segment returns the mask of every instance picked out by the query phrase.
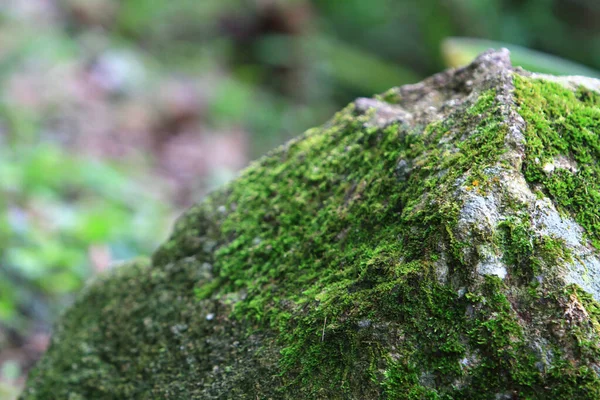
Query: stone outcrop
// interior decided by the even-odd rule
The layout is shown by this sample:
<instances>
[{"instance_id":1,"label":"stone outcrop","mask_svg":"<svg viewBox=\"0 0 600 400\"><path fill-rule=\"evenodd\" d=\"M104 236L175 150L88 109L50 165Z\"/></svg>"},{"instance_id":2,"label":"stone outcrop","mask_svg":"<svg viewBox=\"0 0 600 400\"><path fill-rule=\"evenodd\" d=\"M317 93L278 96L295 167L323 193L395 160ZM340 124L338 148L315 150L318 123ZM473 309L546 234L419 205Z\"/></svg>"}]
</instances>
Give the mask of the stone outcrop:
<instances>
[{"instance_id":1,"label":"stone outcrop","mask_svg":"<svg viewBox=\"0 0 600 400\"><path fill-rule=\"evenodd\" d=\"M511 67L507 51L484 53L468 67L442 72L420 83L396 88L370 99L358 99L321 127L312 129L248 167L240 177L185 213L178 221L171 236L149 260L136 260L92 281L57 324L50 349L32 373L21 399L600 399L600 97L598 80L537 75Z\"/></svg>"}]
</instances>

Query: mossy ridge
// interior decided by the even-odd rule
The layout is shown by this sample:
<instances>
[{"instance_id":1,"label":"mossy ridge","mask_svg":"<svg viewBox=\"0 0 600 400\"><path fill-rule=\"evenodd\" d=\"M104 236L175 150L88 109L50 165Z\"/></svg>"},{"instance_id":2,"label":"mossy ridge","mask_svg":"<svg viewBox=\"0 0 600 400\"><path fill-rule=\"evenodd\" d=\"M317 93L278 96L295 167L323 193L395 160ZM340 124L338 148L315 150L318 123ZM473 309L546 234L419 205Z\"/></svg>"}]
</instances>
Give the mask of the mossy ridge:
<instances>
[{"instance_id":1,"label":"mossy ridge","mask_svg":"<svg viewBox=\"0 0 600 400\"><path fill-rule=\"evenodd\" d=\"M351 107L338 115L329 129L309 131L303 139L292 143L276 156L267 157L259 166L247 170L232 189L226 206L229 212L221 227L229 242L216 251L215 269L221 286L213 293L213 286L199 289L199 295L220 297L229 292L246 291L246 298L235 305L234 316L254 322L256 327L269 326L278 330L283 349L281 364L289 389L308 396L371 395L381 390L391 399L429 394L436 399L438 391L425 387L420 376L406 373L412 363L431 372L436 385L451 388L453 381L466 374L459 362L470 339L461 337L469 324L464 315L468 302L466 298L460 299L453 289L437 282L432 261L447 246L455 274L461 275L463 248L473 244L457 242L452 235L460 207L445 193L453 193L458 178L466 174L468 182L483 182L476 190L484 190L488 177L484 170L497 162L502 152L506 126L495 99L495 90L487 90L470 108L457 110L448 118L420 129L393 124L384 129L368 128L369 116L355 116ZM392 329L404 338L398 365L381 346L383 333ZM396 169L400 160L410 160L412 169L406 182L399 178ZM494 375L483 367L481 374ZM456 140L441 140L451 134ZM459 142L457 146L442 144Z\"/></svg>"},{"instance_id":2,"label":"mossy ridge","mask_svg":"<svg viewBox=\"0 0 600 400\"><path fill-rule=\"evenodd\" d=\"M540 372L538 355L531 350L532 334L523 330L516 304L509 303L504 284L489 277L477 296L458 297L454 289L438 284L432 262L444 251L454 272L467 286L470 280L463 256L465 247L474 247L453 238L460 205L442 193L451 193L460 177L471 184L469 190L486 191L495 184L487 170L500 160L506 128L492 89L480 95L476 103L424 128L392 125L383 130L366 127L369 116L355 116L349 108L337 116L331 129L310 131L306 139L291 144L279 157L248 171L231 193L227 206L231 211L223 224L223 230L233 242L218 249L216 264L222 280L219 294L244 290L248 299L237 304L233 315L256 322L255 328L267 325L278 330L283 346L281 365L289 390L309 396L374 395L379 389L386 398L440 398L481 393L511 387L522 396L536 397L540 388L592 398L598 393L598 377L589 373L580 390L569 389L569 382ZM535 237L526 221L523 228L506 221L500 226L509 230L502 247L508 265L514 265L522 290L513 296L518 304L531 304L538 319L559 313L560 300L544 286L530 281L544 267L549 277L554 266L569 260L568 249L551 237L539 237L524 246L524 236ZM381 332L391 330L404 339L395 360L381 344ZM482 355L486 362L472 368L460 367L467 351ZM561 370L570 370L559 350L562 341L550 339ZM398 179L399 160L410 160L408 180ZM466 137L453 148L443 136ZM468 318L462 312L471 306L478 310ZM277 234L279 230L287 233L283 241ZM328 267L335 258L339 268ZM480 296L483 302L469 303ZM456 386L463 379L470 384ZM312 289L304 292L300 284ZM428 379L422 371L431 371ZM201 296L211 295L201 289Z\"/></svg>"},{"instance_id":3,"label":"mossy ridge","mask_svg":"<svg viewBox=\"0 0 600 400\"><path fill-rule=\"evenodd\" d=\"M527 142L526 155L523 171L526 178L531 184L541 184L544 190L562 210L569 213L586 231L593 245L600 250L600 93L581 87L575 92L557 83L541 79L533 79L515 75L515 93L520 113L527 123L527 128L525 132ZM569 165L569 160L575 161L575 165ZM566 161L560 166L562 156Z\"/></svg>"}]
</instances>

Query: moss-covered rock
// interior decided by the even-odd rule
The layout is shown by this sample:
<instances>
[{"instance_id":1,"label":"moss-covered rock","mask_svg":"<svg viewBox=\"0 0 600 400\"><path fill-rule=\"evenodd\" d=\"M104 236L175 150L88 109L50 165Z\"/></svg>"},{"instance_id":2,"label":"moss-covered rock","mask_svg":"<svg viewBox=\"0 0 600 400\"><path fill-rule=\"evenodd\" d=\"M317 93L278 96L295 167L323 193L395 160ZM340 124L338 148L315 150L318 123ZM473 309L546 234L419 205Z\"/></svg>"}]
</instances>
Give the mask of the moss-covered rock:
<instances>
[{"instance_id":1,"label":"moss-covered rock","mask_svg":"<svg viewBox=\"0 0 600 400\"><path fill-rule=\"evenodd\" d=\"M598 82L536 75L511 68L507 52L484 53L471 66L438 74L419 84L393 89L373 99L358 99L322 127L313 129L250 166L239 178L192 209L178 220L171 238L147 261L135 261L93 281L57 325L50 349L31 375L21 399L599 399L600 387L600 95L594 89Z\"/></svg>"}]
</instances>

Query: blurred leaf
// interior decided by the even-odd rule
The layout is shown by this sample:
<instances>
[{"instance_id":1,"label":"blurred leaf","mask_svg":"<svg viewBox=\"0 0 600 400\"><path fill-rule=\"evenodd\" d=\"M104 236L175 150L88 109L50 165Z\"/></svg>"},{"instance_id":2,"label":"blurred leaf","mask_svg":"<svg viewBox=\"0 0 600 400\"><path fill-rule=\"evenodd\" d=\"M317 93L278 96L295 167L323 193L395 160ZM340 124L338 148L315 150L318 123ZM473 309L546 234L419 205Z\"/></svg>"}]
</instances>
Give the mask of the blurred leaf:
<instances>
[{"instance_id":1,"label":"blurred leaf","mask_svg":"<svg viewBox=\"0 0 600 400\"><path fill-rule=\"evenodd\" d=\"M139 34L152 23L152 21L157 20L164 6L163 4L154 2L134 0L127 0L122 2L121 0L120 9L117 15L117 22L124 31L129 34Z\"/></svg>"},{"instance_id":2,"label":"blurred leaf","mask_svg":"<svg viewBox=\"0 0 600 400\"><path fill-rule=\"evenodd\" d=\"M421 5L421 10L424 28L423 31L423 39L426 45L424 49L428 51L429 58L436 64L440 65L442 61L441 57L437 49L446 37L451 36L456 33L456 28L453 24L451 10L452 4L443 0L431 0Z\"/></svg>"},{"instance_id":3,"label":"blurred leaf","mask_svg":"<svg viewBox=\"0 0 600 400\"><path fill-rule=\"evenodd\" d=\"M3 380L8 381L14 381L18 379L21 374L21 370L20 366L18 362L12 360L8 360L3 363L0 370L0 376Z\"/></svg>"},{"instance_id":4,"label":"blurred leaf","mask_svg":"<svg viewBox=\"0 0 600 400\"><path fill-rule=\"evenodd\" d=\"M268 65L283 66L292 67L294 62L294 53L293 49L296 44L293 36L287 35L267 35L258 40L256 45L257 47L256 51L259 58L262 62Z\"/></svg>"},{"instance_id":5,"label":"blurred leaf","mask_svg":"<svg viewBox=\"0 0 600 400\"><path fill-rule=\"evenodd\" d=\"M76 229L78 237L82 240L88 243L102 243L107 241L116 234L122 232L129 222L126 212L116 207L106 204L99 207L85 212L81 215Z\"/></svg>"},{"instance_id":6,"label":"blurred leaf","mask_svg":"<svg viewBox=\"0 0 600 400\"><path fill-rule=\"evenodd\" d=\"M41 287L45 289L48 293L63 294L71 293L80 288L83 280L79 278L70 272L68 271L61 272L50 274L44 278L41 282Z\"/></svg>"},{"instance_id":7,"label":"blurred leaf","mask_svg":"<svg viewBox=\"0 0 600 400\"><path fill-rule=\"evenodd\" d=\"M65 157L64 153L57 147L49 144L45 144L29 150L27 159L23 160L22 169L22 177L24 186L29 190L40 192L48 193L47 188L57 189L64 184L64 180L72 176L71 171L74 171L68 157Z\"/></svg>"},{"instance_id":8,"label":"blurred leaf","mask_svg":"<svg viewBox=\"0 0 600 400\"><path fill-rule=\"evenodd\" d=\"M252 87L234 79L229 79L221 82L221 86L211 104L211 114L220 121L226 121L230 124L234 124L243 121L249 110L252 105L253 94Z\"/></svg>"},{"instance_id":9,"label":"blurred leaf","mask_svg":"<svg viewBox=\"0 0 600 400\"><path fill-rule=\"evenodd\" d=\"M482 52L489 49L494 49L507 48L511 53L511 60L514 66L519 66L529 71L559 75L579 75L597 78L600 78L600 72L582 65L551 55L510 44L481 39L467 38L459 38L455 37L446 39L442 44L441 50L447 65L450 67L457 67L466 65Z\"/></svg>"},{"instance_id":10,"label":"blurred leaf","mask_svg":"<svg viewBox=\"0 0 600 400\"><path fill-rule=\"evenodd\" d=\"M303 44L307 49L316 51L319 59L323 61L325 67L334 78L349 86L367 93L381 92L392 87L419 81L421 77L409 68L387 62L364 50L324 36L305 38Z\"/></svg>"},{"instance_id":11,"label":"blurred leaf","mask_svg":"<svg viewBox=\"0 0 600 400\"><path fill-rule=\"evenodd\" d=\"M21 174L21 170L18 165L12 163L4 162L0 164L0 190L13 191L19 190L21 186L22 179Z\"/></svg>"},{"instance_id":12,"label":"blurred leaf","mask_svg":"<svg viewBox=\"0 0 600 400\"><path fill-rule=\"evenodd\" d=\"M8 249L5 254L5 261L12 270L16 270L18 272L19 276L29 280L35 280L39 279L45 275L48 264L46 264L40 255L40 253L35 251L35 249L23 247L16 247L16 246Z\"/></svg>"},{"instance_id":13,"label":"blurred leaf","mask_svg":"<svg viewBox=\"0 0 600 400\"><path fill-rule=\"evenodd\" d=\"M152 44L163 43L172 43L185 36L195 33L197 39L202 40L210 33L216 30L215 24L219 21L219 16L228 10L242 10L249 8L241 0L179 0L175 2L166 1L162 2L143 0L120 0L119 11L117 15L117 26L128 35L137 36L152 40Z\"/></svg>"},{"instance_id":14,"label":"blurred leaf","mask_svg":"<svg viewBox=\"0 0 600 400\"><path fill-rule=\"evenodd\" d=\"M14 304L13 294L5 291L0 296L0 321L6 321L11 320L15 315L16 311L15 302Z\"/></svg>"}]
</instances>

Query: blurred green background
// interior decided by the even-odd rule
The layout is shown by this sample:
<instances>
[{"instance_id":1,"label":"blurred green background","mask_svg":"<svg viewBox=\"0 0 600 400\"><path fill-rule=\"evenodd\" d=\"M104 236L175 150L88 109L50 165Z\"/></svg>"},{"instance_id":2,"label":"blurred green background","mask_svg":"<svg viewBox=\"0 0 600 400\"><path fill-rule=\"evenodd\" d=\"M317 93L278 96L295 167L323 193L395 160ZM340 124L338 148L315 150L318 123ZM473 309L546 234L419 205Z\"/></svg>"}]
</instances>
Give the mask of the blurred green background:
<instances>
[{"instance_id":1,"label":"blurred green background","mask_svg":"<svg viewBox=\"0 0 600 400\"><path fill-rule=\"evenodd\" d=\"M513 50L513 61L530 69L553 73L597 76L600 69L600 2L593 0L342 0L171 0L3 0L0 4L0 398L10 398L17 393L25 375L47 346L51 323L89 277L125 259L149 253L164 239L175 216L210 190L232 178L248 162L311 126L321 124L350 100L422 79L449 66L464 64L485 48L506 46Z\"/></svg>"}]
</instances>

